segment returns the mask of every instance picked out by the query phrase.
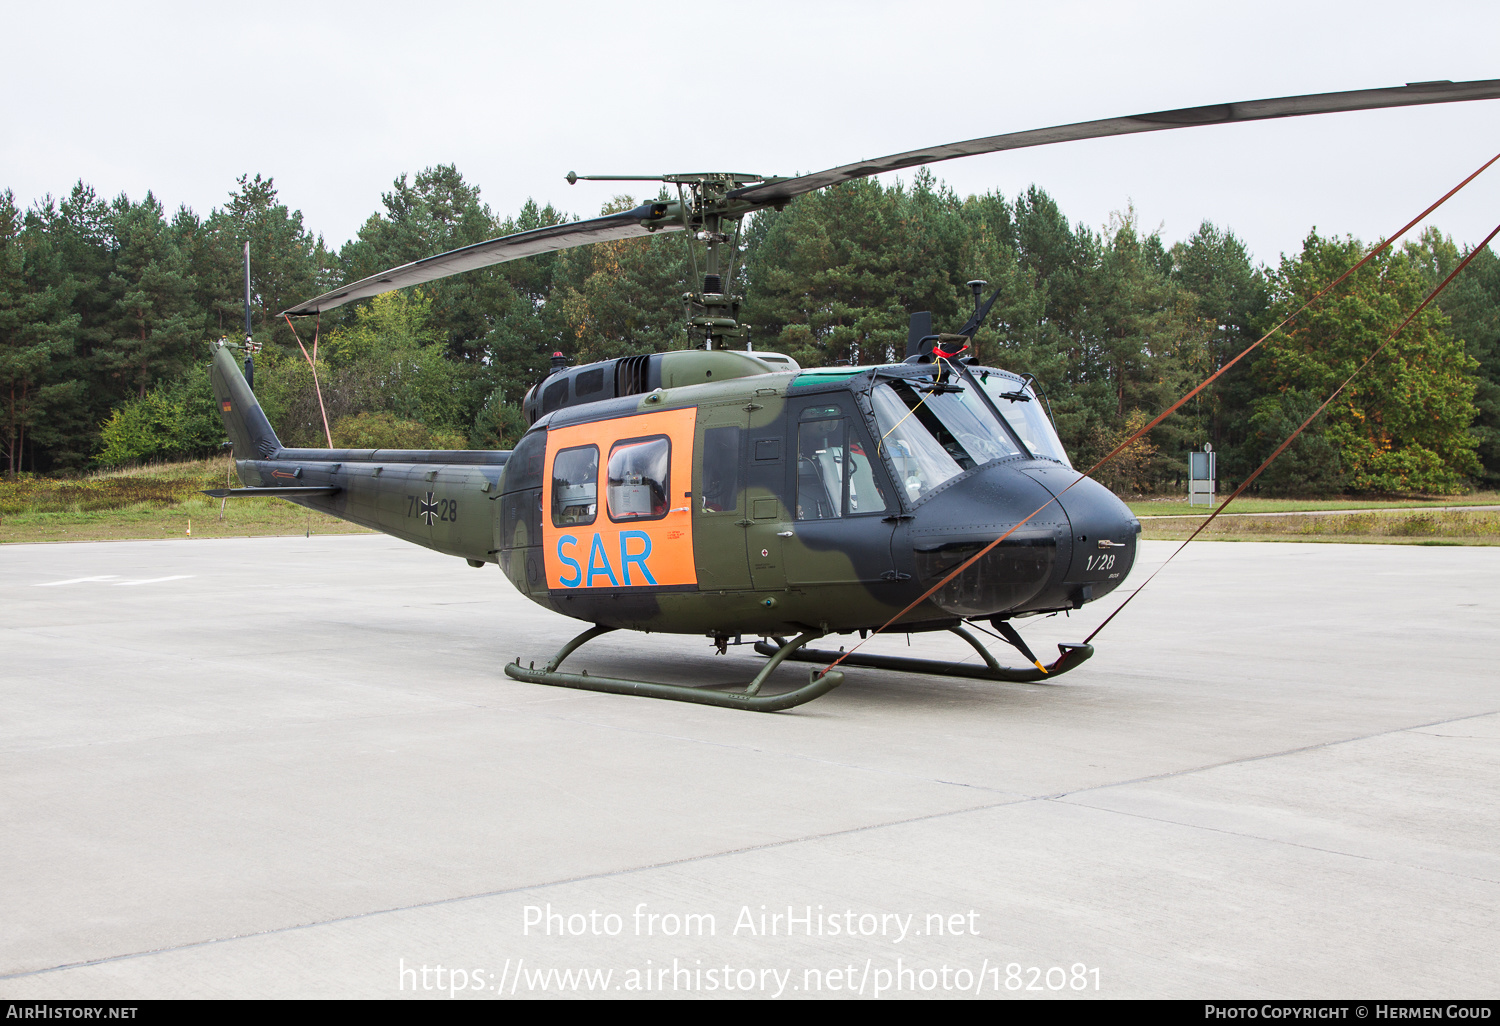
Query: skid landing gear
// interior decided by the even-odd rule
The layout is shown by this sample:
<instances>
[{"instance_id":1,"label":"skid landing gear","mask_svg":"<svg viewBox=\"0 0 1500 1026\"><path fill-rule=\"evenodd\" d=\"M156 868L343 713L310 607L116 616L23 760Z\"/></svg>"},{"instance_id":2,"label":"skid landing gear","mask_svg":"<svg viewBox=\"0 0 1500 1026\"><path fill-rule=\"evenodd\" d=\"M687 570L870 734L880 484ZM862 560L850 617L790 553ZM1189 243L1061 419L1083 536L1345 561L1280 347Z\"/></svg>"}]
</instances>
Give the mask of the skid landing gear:
<instances>
[{"instance_id":1,"label":"skid landing gear","mask_svg":"<svg viewBox=\"0 0 1500 1026\"><path fill-rule=\"evenodd\" d=\"M1093 645L1059 643L1060 658L1044 671L1035 667L1016 668L1001 666L973 634L961 627L947 628L968 642L984 658L985 666L913 658L856 653L844 657L841 665L868 667L909 672L1007 682L1032 683L1047 681L1079 665L1093 655ZM802 648L798 646L796 651L781 655L780 659L828 664L838 660L843 653ZM756 644L757 653L768 655L786 652L786 643L779 650L766 642Z\"/></svg>"},{"instance_id":2,"label":"skid landing gear","mask_svg":"<svg viewBox=\"0 0 1500 1026\"><path fill-rule=\"evenodd\" d=\"M759 644L756 649L771 657L742 692L595 676L583 672L579 674L557 672L563 661L585 643L616 628L596 625L571 640L541 669L522 667L519 659L504 668L507 675L518 681L617 694L634 695L761 712L774 712L792 708L824 695L842 683L843 675L835 670L820 677L813 670L807 684L788 692L761 696L760 688L779 664L808 642L822 636L820 632L808 631L789 642L782 642L779 648Z\"/></svg>"}]
</instances>

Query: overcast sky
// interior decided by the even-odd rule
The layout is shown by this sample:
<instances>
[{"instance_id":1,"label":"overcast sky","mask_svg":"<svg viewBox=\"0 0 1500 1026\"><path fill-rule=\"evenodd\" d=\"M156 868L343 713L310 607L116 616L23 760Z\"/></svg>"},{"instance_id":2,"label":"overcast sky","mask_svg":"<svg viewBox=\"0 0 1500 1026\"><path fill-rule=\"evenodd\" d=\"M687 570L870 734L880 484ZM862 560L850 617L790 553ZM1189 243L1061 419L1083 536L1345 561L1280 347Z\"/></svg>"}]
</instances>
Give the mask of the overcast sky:
<instances>
[{"instance_id":1,"label":"overcast sky","mask_svg":"<svg viewBox=\"0 0 1500 1026\"><path fill-rule=\"evenodd\" d=\"M183 203L206 215L246 172L273 176L282 198L335 248L359 230L397 174L453 162L499 214L513 212L529 197L589 216L619 187L565 183L564 174L727 170L786 175L974 136L1182 106L1439 79L1500 79L1500 4L1432 2L1052 2L664 3L315 3L43 3L0 0L7 45L0 67L0 182L23 207L82 178L104 196L155 194L171 210ZM1033 182L1050 191L1070 218L1098 227L1131 202L1147 230L1161 226L1167 242L1188 237L1205 218L1235 231L1261 262L1298 249L1309 228L1373 239L1396 228L1500 149L1500 100L1174 131L954 160L932 168L960 194L997 190L1010 197ZM1437 214L1434 222L1461 243L1480 240L1500 219L1500 164Z\"/></svg>"}]
</instances>

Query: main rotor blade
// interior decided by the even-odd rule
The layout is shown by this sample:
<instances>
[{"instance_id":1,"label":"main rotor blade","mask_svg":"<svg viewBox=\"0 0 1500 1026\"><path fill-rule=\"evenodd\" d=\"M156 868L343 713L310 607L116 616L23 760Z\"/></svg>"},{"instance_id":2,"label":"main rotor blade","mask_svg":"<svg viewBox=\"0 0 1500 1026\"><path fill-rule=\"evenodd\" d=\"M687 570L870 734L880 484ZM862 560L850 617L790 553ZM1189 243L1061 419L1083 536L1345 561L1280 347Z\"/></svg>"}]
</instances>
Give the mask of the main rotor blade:
<instances>
[{"instance_id":1,"label":"main rotor blade","mask_svg":"<svg viewBox=\"0 0 1500 1026\"><path fill-rule=\"evenodd\" d=\"M803 176L730 191L730 198L763 205L781 204L796 196L845 181L966 156L1079 140L1197 126L1413 105L1500 98L1500 79L1454 83L1450 81L1414 83L1398 87L1316 94L1247 101L1140 114L991 136L902 153L846 165Z\"/></svg>"},{"instance_id":2,"label":"main rotor blade","mask_svg":"<svg viewBox=\"0 0 1500 1026\"><path fill-rule=\"evenodd\" d=\"M647 236L655 232L683 230L680 221L662 221L668 214L666 202L651 202L630 210L592 219L555 225L501 237L412 262L347 285L285 311L290 316L309 315L336 308L350 302L459 273L539 254L605 241Z\"/></svg>"}]
</instances>

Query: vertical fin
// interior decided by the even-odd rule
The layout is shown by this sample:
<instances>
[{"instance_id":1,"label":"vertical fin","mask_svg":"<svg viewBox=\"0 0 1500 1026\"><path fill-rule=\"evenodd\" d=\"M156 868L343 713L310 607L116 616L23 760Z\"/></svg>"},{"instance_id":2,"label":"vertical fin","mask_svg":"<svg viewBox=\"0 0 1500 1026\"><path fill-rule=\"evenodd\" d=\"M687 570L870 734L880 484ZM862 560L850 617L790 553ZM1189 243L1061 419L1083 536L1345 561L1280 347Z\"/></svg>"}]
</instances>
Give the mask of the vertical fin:
<instances>
[{"instance_id":1,"label":"vertical fin","mask_svg":"<svg viewBox=\"0 0 1500 1026\"><path fill-rule=\"evenodd\" d=\"M233 444L236 459L269 459L283 448L232 354L233 350L226 345L216 348L210 374L210 379L225 428Z\"/></svg>"}]
</instances>

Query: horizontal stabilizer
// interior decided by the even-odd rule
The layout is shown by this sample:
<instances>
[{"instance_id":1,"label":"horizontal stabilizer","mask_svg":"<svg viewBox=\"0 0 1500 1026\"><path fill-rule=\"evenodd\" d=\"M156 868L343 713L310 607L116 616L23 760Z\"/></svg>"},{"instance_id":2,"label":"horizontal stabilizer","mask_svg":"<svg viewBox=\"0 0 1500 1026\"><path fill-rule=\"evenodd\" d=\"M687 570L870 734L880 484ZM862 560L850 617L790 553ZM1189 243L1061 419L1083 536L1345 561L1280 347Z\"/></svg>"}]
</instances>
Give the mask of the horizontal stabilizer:
<instances>
[{"instance_id":1,"label":"horizontal stabilizer","mask_svg":"<svg viewBox=\"0 0 1500 1026\"><path fill-rule=\"evenodd\" d=\"M281 497L279 498L335 494L343 489L335 486L292 486L290 487L258 487L228 488L203 490L202 494L215 498Z\"/></svg>"}]
</instances>

